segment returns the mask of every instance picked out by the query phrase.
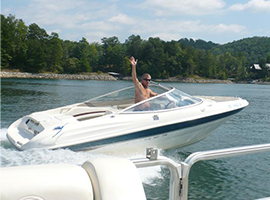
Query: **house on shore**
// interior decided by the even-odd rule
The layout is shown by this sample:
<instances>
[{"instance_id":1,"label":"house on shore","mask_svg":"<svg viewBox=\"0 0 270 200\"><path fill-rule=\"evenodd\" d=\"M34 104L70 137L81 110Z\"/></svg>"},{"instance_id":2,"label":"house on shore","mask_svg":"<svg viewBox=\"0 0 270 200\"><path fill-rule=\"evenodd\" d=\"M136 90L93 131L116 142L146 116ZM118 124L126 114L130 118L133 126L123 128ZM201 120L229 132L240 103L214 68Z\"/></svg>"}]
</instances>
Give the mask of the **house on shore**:
<instances>
[{"instance_id":1,"label":"house on shore","mask_svg":"<svg viewBox=\"0 0 270 200\"><path fill-rule=\"evenodd\" d=\"M250 66L251 71L255 71L253 72L257 71L261 71L262 69L259 64L252 64L254 65Z\"/></svg>"},{"instance_id":2,"label":"house on shore","mask_svg":"<svg viewBox=\"0 0 270 200\"><path fill-rule=\"evenodd\" d=\"M270 71L270 63L266 63L265 68L266 66L266 69Z\"/></svg>"},{"instance_id":3,"label":"house on shore","mask_svg":"<svg viewBox=\"0 0 270 200\"><path fill-rule=\"evenodd\" d=\"M122 75L119 73L113 72L109 72L107 73L117 79L122 79Z\"/></svg>"},{"instance_id":4,"label":"house on shore","mask_svg":"<svg viewBox=\"0 0 270 200\"><path fill-rule=\"evenodd\" d=\"M266 63L265 65L261 67L259 64L254 64L251 66L250 67L250 71L254 73L256 75L252 78L259 78L266 77L266 76L270 77L270 63Z\"/></svg>"},{"instance_id":5,"label":"house on shore","mask_svg":"<svg viewBox=\"0 0 270 200\"><path fill-rule=\"evenodd\" d=\"M270 63L266 63L264 67L262 67L258 64L252 64L254 65L250 66L250 70L254 72L263 71L261 70L265 69L269 71L270 71Z\"/></svg>"}]
</instances>

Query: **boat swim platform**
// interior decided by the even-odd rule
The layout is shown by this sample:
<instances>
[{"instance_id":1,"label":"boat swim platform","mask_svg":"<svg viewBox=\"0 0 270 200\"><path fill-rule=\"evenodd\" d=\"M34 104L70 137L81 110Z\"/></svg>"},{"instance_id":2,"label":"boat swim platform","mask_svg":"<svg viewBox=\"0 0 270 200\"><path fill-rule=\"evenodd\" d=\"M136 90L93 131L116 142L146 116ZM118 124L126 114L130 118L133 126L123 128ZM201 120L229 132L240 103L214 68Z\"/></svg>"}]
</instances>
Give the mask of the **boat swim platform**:
<instances>
[{"instance_id":1,"label":"boat swim platform","mask_svg":"<svg viewBox=\"0 0 270 200\"><path fill-rule=\"evenodd\" d=\"M1 199L9 200L14 199L24 199L30 197L39 200L68 199L87 200L111 200L109 199L120 200L130 199L139 200L146 200L144 189L138 173L138 168L144 168L156 166L164 166L168 167L170 174L169 200L188 200L188 194L189 174L193 165L198 162L211 160L266 152L270 151L270 144L256 145L223 149L197 152L190 155L182 162L178 163L167 157L158 155L158 150L154 148L148 148L146 151L146 157L137 159L114 158L108 157L91 159L87 161L81 166L66 164L59 164L12 167L0 168L1 184L2 182L1 193ZM269 200L270 196L256 200Z\"/></svg>"}]
</instances>

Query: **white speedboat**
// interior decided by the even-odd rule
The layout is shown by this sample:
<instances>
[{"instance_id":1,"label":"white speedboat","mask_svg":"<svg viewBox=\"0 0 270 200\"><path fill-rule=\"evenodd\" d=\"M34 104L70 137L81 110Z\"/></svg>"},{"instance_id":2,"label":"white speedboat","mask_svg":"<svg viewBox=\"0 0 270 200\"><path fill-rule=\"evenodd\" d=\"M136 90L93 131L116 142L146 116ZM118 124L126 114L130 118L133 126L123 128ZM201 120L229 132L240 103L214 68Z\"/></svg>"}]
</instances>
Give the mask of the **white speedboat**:
<instances>
[{"instance_id":1,"label":"white speedboat","mask_svg":"<svg viewBox=\"0 0 270 200\"><path fill-rule=\"evenodd\" d=\"M49 149L68 148L74 150L106 149L109 151L145 149L147 147L153 147L163 149L177 148L189 145L205 138L217 128L235 114L240 111L248 105L247 101L237 97L195 97L184 93L174 88L168 88L153 82L150 86L151 90L159 94L159 95L135 104L134 101L134 87L130 87L123 89L80 103L40 112L36 112L23 117L15 122L8 128L7 137L12 144L19 150L25 150L35 148L44 148Z\"/></svg>"}]
</instances>

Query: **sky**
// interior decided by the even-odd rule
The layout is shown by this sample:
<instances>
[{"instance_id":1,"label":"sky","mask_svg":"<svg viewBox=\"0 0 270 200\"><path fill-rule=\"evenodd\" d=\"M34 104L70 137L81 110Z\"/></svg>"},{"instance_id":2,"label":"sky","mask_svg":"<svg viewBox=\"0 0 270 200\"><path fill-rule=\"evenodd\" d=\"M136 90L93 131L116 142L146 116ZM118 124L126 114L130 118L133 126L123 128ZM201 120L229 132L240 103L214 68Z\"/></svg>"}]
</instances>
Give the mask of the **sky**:
<instances>
[{"instance_id":1,"label":"sky","mask_svg":"<svg viewBox=\"0 0 270 200\"><path fill-rule=\"evenodd\" d=\"M7 16L10 14L15 15L16 19L22 19L27 26L33 23L46 30L49 35L53 32L58 33L60 38L64 40L78 41L85 37L89 43L96 42L101 43L101 39L105 37L109 38L115 36L123 43L132 35L139 35L142 39L146 40L150 37L158 37L165 41L178 40L182 38L202 39L203 40L223 44L245 38L257 36L270 36L270 0L176 0L74 0L2 0L1 5L1 14Z\"/></svg>"}]
</instances>

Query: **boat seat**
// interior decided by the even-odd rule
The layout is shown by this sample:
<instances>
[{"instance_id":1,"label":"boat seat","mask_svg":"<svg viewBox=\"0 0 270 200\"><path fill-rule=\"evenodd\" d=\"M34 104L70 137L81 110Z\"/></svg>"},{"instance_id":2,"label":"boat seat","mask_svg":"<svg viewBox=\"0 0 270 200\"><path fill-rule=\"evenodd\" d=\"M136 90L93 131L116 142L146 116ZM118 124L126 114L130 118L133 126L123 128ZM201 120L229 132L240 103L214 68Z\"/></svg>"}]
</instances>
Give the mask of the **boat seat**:
<instances>
[{"instance_id":1,"label":"boat seat","mask_svg":"<svg viewBox=\"0 0 270 200\"><path fill-rule=\"evenodd\" d=\"M82 167L76 165L64 164L52 164L50 165L39 165L25 166L13 167L1 168L0 172L1 180L1 194L0 199L10 200L21 199L33 199L40 200L44 199L49 200L57 200L55 199L64 200L94 200L92 185L87 173Z\"/></svg>"},{"instance_id":2,"label":"boat seat","mask_svg":"<svg viewBox=\"0 0 270 200\"><path fill-rule=\"evenodd\" d=\"M88 173L92 183L93 187L95 200L146 200L146 198L141 180L140 179L137 169L133 163L127 159L121 158L97 158L86 161L82 166Z\"/></svg>"}]
</instances>

